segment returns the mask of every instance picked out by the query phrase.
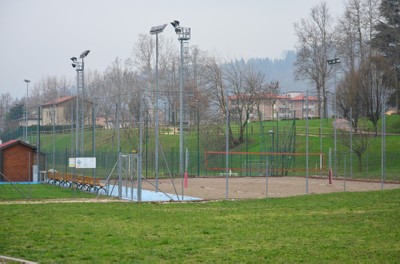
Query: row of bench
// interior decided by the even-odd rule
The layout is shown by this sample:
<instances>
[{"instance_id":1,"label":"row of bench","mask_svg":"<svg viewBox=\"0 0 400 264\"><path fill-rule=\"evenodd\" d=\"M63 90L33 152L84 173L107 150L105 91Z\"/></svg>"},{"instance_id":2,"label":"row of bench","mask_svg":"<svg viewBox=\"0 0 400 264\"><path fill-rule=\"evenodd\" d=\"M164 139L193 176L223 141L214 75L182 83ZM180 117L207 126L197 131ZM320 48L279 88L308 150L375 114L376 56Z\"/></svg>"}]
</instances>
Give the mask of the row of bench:
<instances>
[{"instance_id":1,"label":"row of bench","mask_svg":"<svg viewBox=\"0 0 400 264\"><path fill-rule=\"evenodd\" d=\"M65 187L73 187L90 192L99 193L102 189L106 194L107 192L104 184L100 182L100 179L89 176L74 175L70 173L63 174L56 172L48 172L47 177L47 181L48 183Z\"/></svg>"}]
</instances>

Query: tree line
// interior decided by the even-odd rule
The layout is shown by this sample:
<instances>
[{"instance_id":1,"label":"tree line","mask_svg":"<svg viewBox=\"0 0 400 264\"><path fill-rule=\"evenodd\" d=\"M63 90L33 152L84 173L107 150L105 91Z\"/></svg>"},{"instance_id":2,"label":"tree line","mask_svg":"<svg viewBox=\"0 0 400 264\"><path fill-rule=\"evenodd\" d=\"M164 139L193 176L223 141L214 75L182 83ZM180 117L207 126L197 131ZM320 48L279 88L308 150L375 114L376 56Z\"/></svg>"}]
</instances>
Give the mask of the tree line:
<instances>
[{"instance_id":1,"label":"tree line","mask_svg":"<svg viewBox=\"0 0 400 264\"><path fill-rule=\"evenodd\" d=\"M203 50L196 46L184 46L184 118L179 116L179 97L180 57L179 46L176 40L165 38L161 33L159 41L159 92L155 87L155 38L148 34L140 34L132 49L131 56L125 60L117 58L103 71L85 71L86 97L96 105L97 114L109 119L115 118L117 107L121 113L122 124L130 123L134 124L139 120L140 104L145 102L151 120L154 115L155 101L158 97L159 112L165 118L164 122L170 125L176 125L181 117L187 125L194 125L199 119L202 124L214 124L224 122L227 113L240 129L237 136L229 128L229 140L231 145L243 143L243 134L252 114L257 113L260 102L257 98L264 93L279 93L280 85L274 76L270 76L253 60L234 59L227 60ZM340 115L352 122L354 129L359 128L359 119L366 117L373 123L375 130L381 112L389 106L398 107L398 86L400 74L399 0L346 0L344 13L338 18L334 20L330 14L328 4L323 2L311 8L309 16L293 24L297 38L295 68L294 74L297 79L308 80L320 99L319 111L321 116L328 117L329 92L335 92L335 104ZM36 106L63 96L76 94L76 83L63 77L47 76L34 83L26 104L34 110ZM22 117L25 99L13 99L10 94L1 94L0 99L0 111L3 129L10 124L10 120ZM336 65L328 65L327 60L339 57L341 63ZM235 99L227 106L227 96Z\"/></svg>"},{"instance_id":2,"label":"tree line","mask_svg":"<svg viewBox=\"0 0 400 264\"><path fill-rule=\"evenodd\" d=\"M356 131L359 127L359 119L366 118L373 123L375 133L377 133L377 124L383 111L387 111L388 107L393 107L397 113L399 109L400 52L400 0L346 0L344 12L338 19L332 19L327 2L323 2L311 8L309 16L294 24L294 28L297 36L297 57L295 63L295 74L297 78L307 80L314 86L320 101L319 110L321 115L327 118L329 92L334 93L338 114L351 122ZM338 59L329 65L326 61Z\"/></svg>"}]
</instances>

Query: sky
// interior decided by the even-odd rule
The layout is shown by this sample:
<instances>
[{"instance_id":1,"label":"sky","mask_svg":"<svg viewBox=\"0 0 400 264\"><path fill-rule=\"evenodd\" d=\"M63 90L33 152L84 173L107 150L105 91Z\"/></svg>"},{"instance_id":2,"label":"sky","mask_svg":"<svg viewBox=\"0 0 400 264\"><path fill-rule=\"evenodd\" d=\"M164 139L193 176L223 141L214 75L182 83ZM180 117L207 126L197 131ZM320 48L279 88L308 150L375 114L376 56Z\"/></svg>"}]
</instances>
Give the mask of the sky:
<instances>
[{"instance_id":1,"label":"sky","mask_svg":"<svg viewBox=\"0 0 400 264\"><path fill-rule=\"evenodd\" d=\"M149 34L150 27L165 24L169 24L162 34L166 37L176 39L177 48L179 48L177 37L169 22L179 20L181 26L191 28L192 33L189 45L196 45L201 49L228 59L271 58L281 58L286 51L295 49L296 37L294 33L293 24L303 18L309 17L310 9L321 2L320 0L177 0L170 1L160 0L0 0L0 94L10 93L13 98L21 98L26 96L26 84L23 79L31 80L30 86L48 76L66 77L74 81L77 72L71 67L70 57L78 57L86 49L92 50L85 60L85 70L95 70L104 71L117 57L124 60L131 56L133 47L137 41L139 34ZM344 8L344 0L327 0L333 18L340 16Z\"/></svg>"}]
</instances>

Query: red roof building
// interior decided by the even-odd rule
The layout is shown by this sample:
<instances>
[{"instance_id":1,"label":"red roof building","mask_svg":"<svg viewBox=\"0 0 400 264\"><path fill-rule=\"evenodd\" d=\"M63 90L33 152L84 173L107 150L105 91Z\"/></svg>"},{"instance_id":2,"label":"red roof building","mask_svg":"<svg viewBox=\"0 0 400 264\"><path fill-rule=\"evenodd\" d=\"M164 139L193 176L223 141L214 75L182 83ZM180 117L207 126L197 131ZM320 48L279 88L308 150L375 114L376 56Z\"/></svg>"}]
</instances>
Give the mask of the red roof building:
<instances>
[{"instance_id":1,"label":"red roof building","mask_svg":"<svg viewBox=\"0 0 400 264\"><path fill-rule=\"evenodd\" d=\"M52 125L53 123L56 125L71 125L71 122L74 122L76 115L76 96L63 96L65 97L58 98L54 100L47 102L42 106L42 125ZM85 106L84 113L85 125L92 125L92 117L93 105L91 101L85 100Z\"/></svg>"},{"instance_id":2,"label":"red roof building","mask_svg":"<svg viewBox=\"0 0 400 264\"><path fill-rule=\"evenodd\" d=\"M294 92L281 95L268 93L258 95L255 97L246 96L246 95L240 97L236 96L230 96L229 98L231 102L240 102L240 100L252 100L260 108L254 107L254 112L251 117L252 120L259 120L258 113L261 114L261 120L291 119L295 118L298 119L304 119L307 115L307 102L308 104L308 114L309 118L319 117L318 108L318 98L313 96L308 96L308 98L303 94L299 92Z\"/></svg>"}]
</instances>

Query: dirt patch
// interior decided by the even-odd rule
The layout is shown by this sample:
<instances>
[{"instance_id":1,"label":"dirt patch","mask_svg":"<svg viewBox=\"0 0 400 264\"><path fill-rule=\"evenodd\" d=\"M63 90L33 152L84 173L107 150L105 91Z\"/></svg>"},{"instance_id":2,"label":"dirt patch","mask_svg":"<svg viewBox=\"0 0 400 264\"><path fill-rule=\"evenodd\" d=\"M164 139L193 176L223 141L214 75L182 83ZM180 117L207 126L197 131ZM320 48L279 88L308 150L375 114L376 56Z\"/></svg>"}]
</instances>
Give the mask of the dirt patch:
<instances>
[{"instance_id":1,"label":"dirt patch","mask_svg":"<svg viewBox=\"0 0 400 264\"><path fill-rule=\"evenodd\" d=\"M199 198L206 200L235 199L254 199L270 197L285 197L303 195L307 194L307 181L305 177L268 177L268 182L265 177L230 177L227 182L226 178L222 177L218 178L202 178L189 178L187 187L185 188L180 179L160 179L158 184L160 192L182 195L182 188L184 196L189 196ZM349 191L347 192L382 190L381 182L377 181L367 181L334 179L331 185L327 178L309 178L308 183L308 194L318 194ZM7 204L36 204L59 203L96 203L119 202L129 202L126 200L119 200L114 197L102 197L95 199L80 198L76 199L48 199L30 200L0 201L0 205ZM155 191L155 179L143 180L143 189ZM398 183L384 183L383 190L400 188L400 182ZM228 197L226 196L228 188Z\"/></svg>"},{"instance_id":2,"label":"dirt patch","mask_svg":"<svg viewBox=\"0 0 400 264\"><path fill-rule=\"evenodd\" d=\"M228 199L243 199L273 197L286 197L290 196L303 195L307 193L307 180L303 177L268 177L268 183L266 177L230 177L227 182L226 178L189 178L187 188L183 188L184 195L210 200L217 199L225 199L227 186L228 186ZM347 180L340 179L334 180L332 184L329 184L328 179L323 179L309 178L308 183L308 194L317 194L348 191L350 192L359 191L381 190L382 187L380 182ZM159 181L159 190L168 193L175 193L175 188L179 195L182 195L182 183L181 179L163 179ZM148 181L150 182L143 181L143 189L154 190L155 180ZM385 183L382 189L391 189L400 188L400 183Z\"/></svg>"}]
</instances>

